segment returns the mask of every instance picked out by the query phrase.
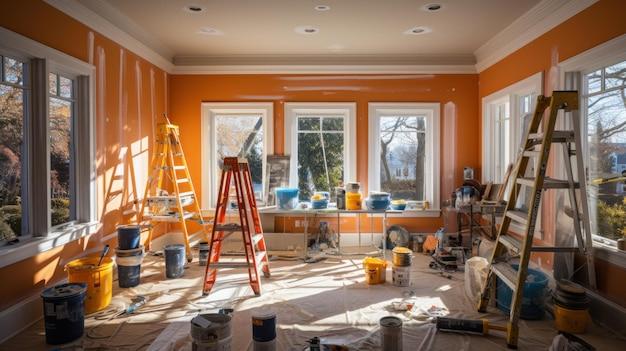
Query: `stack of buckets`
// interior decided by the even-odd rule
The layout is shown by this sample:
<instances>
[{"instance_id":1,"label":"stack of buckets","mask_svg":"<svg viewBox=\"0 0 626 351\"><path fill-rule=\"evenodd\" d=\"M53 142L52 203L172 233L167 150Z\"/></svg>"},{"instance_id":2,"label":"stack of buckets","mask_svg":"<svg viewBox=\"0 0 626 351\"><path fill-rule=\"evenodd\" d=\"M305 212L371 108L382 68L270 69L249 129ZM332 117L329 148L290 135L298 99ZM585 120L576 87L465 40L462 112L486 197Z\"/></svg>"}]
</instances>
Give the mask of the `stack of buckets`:
<instances>
[{"instance_id":1,"label":"stack of buckets","mask_svg":"<svg viewBox=\"0 0 626 351\"><path fill-rule=\"evenodd\" d=\"M276 351L276 314L271 312L254 312L252 315L252 324L253 346L253 351Z\"/></svg>"},{"instance_id":2,"label":"stack of buckets","mask_svg":"<svg viewBox=\"0 0 626 351\"><path fill-rule=\"evenodd\" d=\"M584 288L576 284L566 280L562 280L558 282L557 287L553 295L554 303L554 319L556 329L562 332L571 333L585 333L590 318L588 313L589 299L586 295Z\"/></svg>"},{"instance_id":3,"label":"stack of buckets","mask_svg":"<svg viewBox=\"0 0 626 351\"><path fill-rule=\"evenodd\" d=\"M116 260L118 271L118 284L120 288L129 288L139 285L140 281L141 264L144 256L143 247L140 243L140 227L137 225L128 225L118 227L118 247L116 250Z\"/></svg>"},{"instance_id":4,"label":"stack of buckets","mask_svg":"<svg viewBox=\"0 0 626 351\"><path fill-rule=\"evenodd\" d=\"M412 259L412 251L405 247L396 246L392 251L392 261L393 265L392 270L392 279L393 285L403 287L407 287L410 283L410 275Z\"/></svg>"}]
</instances>

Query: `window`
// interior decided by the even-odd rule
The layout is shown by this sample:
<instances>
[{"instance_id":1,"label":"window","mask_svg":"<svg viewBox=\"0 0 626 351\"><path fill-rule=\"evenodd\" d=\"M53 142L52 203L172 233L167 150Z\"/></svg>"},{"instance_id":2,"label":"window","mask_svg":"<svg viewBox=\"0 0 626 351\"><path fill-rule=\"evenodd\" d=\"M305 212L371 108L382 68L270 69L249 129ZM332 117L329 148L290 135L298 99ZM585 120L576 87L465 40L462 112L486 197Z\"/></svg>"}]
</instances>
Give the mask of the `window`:
<instances>
[{"instance_id":1,"label":"window","mask_svg":"<svg viewBox=\"0 0 626 351\"><path fill-rule=\"evenodd\" d=\"M583 100L583 105L585 109L588 153L587 165L590 183L588 188L592 229L593 233L612 242L626 235L626 193L624 187L624 179L626 167L626 59L585 74L583 78L584 89Z\"/></svg>"},{"instance_id":2,"label":"window","mask_svg":"<svg viewBox=\"0 0 626 351\"><path fill-rule=\"evenodd\" d=\"M439 209L439 121L440 105L436 103L369 103L369 191L383 191L391 193L392 198L410 200L429 201L433 209Z\"/></svg>"},{"instance_id":3,"label":"window","mask_svg":"<svg viewBox=\"0 0 626 351\"><path fill-rule=\"evenodd\" d=\"M203 187L203 207L210 208L215 206L224 157L245 157L249 163L255 196L261 203L264 198L264 187L267 155L273 153L272 123L273 113L273 103L204 103L203 108L202 136L203 152L203 184L211 184L207 187Z\"/></svg>"},{"instance_id":4,"label":"window","mask_svg":"<svg viewBox=\"0 0 626 351\"><path fill-rule=\"evenodd\" d=\"M92 137L93 66L0 27L0 244L15 239L15 235L30 236L52 236L55 243L61 234L88 233L86 229L96 219L94 147Z\"/></svg>"},{"instance_id":5,"label":"window","mask_svg":"<svg viewBox=\"0 0 626 351\"><path fill-rule=\"evenodd\" d=\"M291 155L290 174L290 185L300 189L299 198L304 201L308 201L315 191L327 191L334 195L335 187L340 186L349 181L356 181L355 164L355 112L356 108L354 103L285 103L285 153Z\"/></svg>"},{"instance_id":6,"label":"window","mask_svg":"<svg viewBox=\"0 0 626 351\"><path fill-rule=\"evenodd\" d=\"M50 192L51 220L52 226L64 224L74 219L72 196L74 192L74 145L73 140L74 94L74 84L72 80L63 76L53 73L49 73L49 114L48 118L49 124L48 129L49 137L50 167Z\"/></svg>"},{"instance_id":7,"label":"window","mask_svg":"<svg viewBox=\"0 0 626 351\"><path fill-rule=\"evenodd\" d=\"M24 155L24 132L25 104L27 91L25 75L25 64L19 60L9 57L0 55L0 196L0 240L12 241L27 229L23 225L22 215L24 212L22 198L22 175Z\"/></svg>"},{"instance_id":8,"label":"window","mask_svg":"<svg viewBox=\"0 0 626 351\"><path fill-rule=\"evenodd\" d=\"M508 167L516 161L520 145L533 112L537 96L542 93L542 73L540 72L484 98L482 103L483 115L483 164L482 181L487 182L502 183Z\"/></svg>"}]
</instances>

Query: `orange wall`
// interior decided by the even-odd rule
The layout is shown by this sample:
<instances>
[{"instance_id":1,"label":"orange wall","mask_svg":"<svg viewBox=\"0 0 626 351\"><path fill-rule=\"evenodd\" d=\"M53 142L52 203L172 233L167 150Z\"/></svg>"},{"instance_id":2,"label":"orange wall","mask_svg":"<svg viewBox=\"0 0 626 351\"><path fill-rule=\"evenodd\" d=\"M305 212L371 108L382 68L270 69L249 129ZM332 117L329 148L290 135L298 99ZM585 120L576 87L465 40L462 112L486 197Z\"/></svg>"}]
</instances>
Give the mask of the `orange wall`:
<instances>
[{"instance_id":1,"label":"orange wall","mask_svg":"<svg viewBox=\"0 0 626 351\"><path fill-rule=\"evenodd\" d=\"M623 17L626 10L626 3L622 0L600 0L595 4L569 19L485 70L479 74L479 102L483 98L514 83L530 76L540 71L544 73L544 95L551 95L552 91L558 88L559 78L559 71L557 65L561 62L607 41L626 33L626 22ZM538 244L553 245L555 237L554 220L556 216L556 208L553 194L548 193L542 210L544 237ZM598 274L598 283L600 290L613 300L626 307L626 296L612 284L608 281L609 277L605 274ZM541 262L542 266L547 269L552 269L553 254L533 254L534 259ZM614 281L623 281L626 277L626 271L613 266L611 271L620 277ZM598 262L596 270L612 265L605 262Z\"/></svg>"},{"instance_id":2,"label":"orange wall","mask_svg":"<svg viewBox=\"0 0 626 351\"><path fill-rule=\"evenodd\" d=\"M0 303L0 311L36 293L42 288L65 277L63 265L73 258L82 254L87 250L96 251L104 245L103 237L114 232L116 225L121 222L121 196L107 198L107 194L126 188L131 189L134 182L139 192L143 191L146 172L149 160L148 154L152 139L154 116L159 116L167 111L167 75L161 70L110 40L43 2L38 0L3 1L0 12L0 25L11 30L86 62L93 56L93 64L96 69L95 134L97 178L98 215L103 227L95 234L0 269L0 281L12 283L3 285ZM119 161L120 148L131 146L135 177L130 177L130 168L123 172L124 164ZM93 34L93 51L90 56L89 36ZM124 180L112 180L114 175L124 175ZM111 247L116 247L115 240L111 240Z\"/></svg>"},{"instance_id":3,"label":"orange wall","mask_svg":"<svg viewBox=\"0 0 626 351\"><path fill-rule=\"evenodd\" d=\"M453 165L442 161L441 175L442 187L441 199L446 199L461 180L463 166L479 167L479 140L477 136L479 131L477 95L478 91L477 76L473 74L461 75L270 75L170 75L170 107L172 119L179 124L192 177L199 193L207 184L201 184L201 102L269 101L274 103L274 149L276 154L282 154L284 149L284 102L357 102L357 180L367 187L368 175L368 102L441 102L441 155L450 155L457 160ZM442 225L441 218L402 219L413 231L431 231ZM455 135L450 135L453 124L459 132Z\"/></svg>"}]
</instances>

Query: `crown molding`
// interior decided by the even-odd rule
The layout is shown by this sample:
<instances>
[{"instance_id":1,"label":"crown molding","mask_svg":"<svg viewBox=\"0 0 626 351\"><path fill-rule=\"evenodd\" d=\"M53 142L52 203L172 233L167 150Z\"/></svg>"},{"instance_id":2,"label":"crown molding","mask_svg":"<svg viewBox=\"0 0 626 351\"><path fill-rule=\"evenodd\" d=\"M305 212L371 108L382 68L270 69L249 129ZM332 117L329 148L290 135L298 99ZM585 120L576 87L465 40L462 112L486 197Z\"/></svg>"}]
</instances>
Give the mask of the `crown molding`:
<instances>
[{"instance_id":1,"label":"crown molding","mask_svg":"<svg viewBox=\"0 0 626 351\"><path fill-rule=\"evenodd\" d=\"M481 72L526 45L573 16L597 2L599 0L543 0L500 32L493 37L474 52L477 61L476 68L477 72Z\"/></svg>"},{"instance_id":2,"label":"crown molding","mask_svg":"<svg viewBox=\"0 0 626 351\"><path fill-rule=\"evenodd\" d=\"M166 72L171 73L174 67L173 62L160 54L155 50L140 41L90 9L74 0L43 0L48 4L63 12L73 18L89 27L100 34L105 36L137 55L145 59Z\"/></svg>"},{"instance_id":3,"label":"crown molding","mask_svg":"<svg viewBox=\"0 0 626 351\"><path fill-rule=\"evenodd\" d=\"M181 75L190 75L205 74L209 75L228 74L476 74L475 65L212 65L186 66L176 65L171 73Z\"/></svg>"}]
</instances>

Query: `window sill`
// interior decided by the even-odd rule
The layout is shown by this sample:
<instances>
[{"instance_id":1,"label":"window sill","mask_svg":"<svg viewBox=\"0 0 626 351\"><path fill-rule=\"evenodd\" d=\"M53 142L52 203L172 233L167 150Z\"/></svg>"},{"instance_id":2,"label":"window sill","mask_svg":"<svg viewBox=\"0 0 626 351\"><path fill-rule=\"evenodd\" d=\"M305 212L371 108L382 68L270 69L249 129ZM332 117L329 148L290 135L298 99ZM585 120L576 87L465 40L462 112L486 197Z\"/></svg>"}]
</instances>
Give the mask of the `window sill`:
<instances>
[{"instance_id":1,"label":"window sill","mask_svg":"<svg viewBox=\"0 0 626 351\"><path fill-rule=\"evenodd\" d=\"M32 257L60 246L62 246L96 232L100 227L100 223L96 221L94 222L76 224L68 227L62 228L50 233L44 237L35 237L28 235L19 237L20 240L18 244L5 246L0 247L0 268L11 265L22 260Z\"/></svg>"},{"instance_id":2,"label":"window sill","mask_svg":"<svg viewBox=\"0 0 626 351\"><path fill-rule=\"evenodd\" d=\"M618 249L614 246L599 242L594 240L593 244L594 246L594 256L599 259L601 259L619 267L626 270L626 251L622 251Z\"/></svg>"}]
</instances>

